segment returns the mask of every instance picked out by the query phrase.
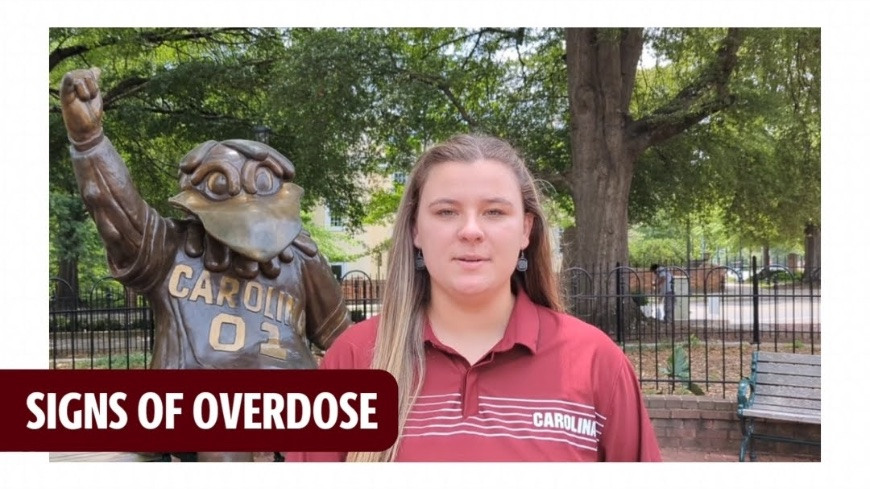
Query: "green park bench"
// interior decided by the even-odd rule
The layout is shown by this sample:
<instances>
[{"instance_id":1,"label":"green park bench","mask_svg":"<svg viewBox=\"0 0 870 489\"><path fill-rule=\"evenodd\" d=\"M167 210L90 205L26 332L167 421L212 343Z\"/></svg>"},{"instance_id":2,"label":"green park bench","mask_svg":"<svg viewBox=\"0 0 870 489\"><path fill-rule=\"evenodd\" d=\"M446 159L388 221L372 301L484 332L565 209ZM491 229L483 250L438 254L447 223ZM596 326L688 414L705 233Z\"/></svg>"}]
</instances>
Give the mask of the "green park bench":
<instances>
[{"instance_id":1,"label":"green park bench","mask_svg":"<svg viewBox=\"0 0 870 489\"><path fill-rule=\"evenodd\" d=\"M740 448L739 460L743 462L748 451L752 461L756 460L755 439L820 446L819 441L756 432L755 420L764 420L821 425L821 356L817 355L756 351L753 353L750 377L741 380L738 387L738 402L737 413L740 420L743 436Z\"/></svg>"}]
</instances>

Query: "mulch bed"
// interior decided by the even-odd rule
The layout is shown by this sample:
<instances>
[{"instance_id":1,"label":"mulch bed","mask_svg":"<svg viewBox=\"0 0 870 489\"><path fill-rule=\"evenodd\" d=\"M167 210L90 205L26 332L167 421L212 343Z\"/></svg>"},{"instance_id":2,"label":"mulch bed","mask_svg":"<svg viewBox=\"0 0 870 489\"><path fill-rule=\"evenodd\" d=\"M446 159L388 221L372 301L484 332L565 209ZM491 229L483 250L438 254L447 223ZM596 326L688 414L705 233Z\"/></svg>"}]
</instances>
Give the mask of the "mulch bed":
<instances>
[{"instance_id":1,"label":"mulch bed","mask_svg":"<svg viewBox=\"0 0 870 489\"><path fill-rule=\"evenodd\" d=\"M750 343L708 344L701 343L692 345L683 342L676 345L682 344L689 356L692 382L698 385L707 396L730 399L736 399L737 385L740 379L750 374L752 352L756 350L821 354L821 344L810 345L799 343L763 343L758 347ZM662 370L666 367L674 345L669 341L656 344L645 343L640 349L637 344L629 345L623 350L631 361L640 380L642 389L645 394L692 394L683 383L671 381Z\"/></svg>"}]
</instances>

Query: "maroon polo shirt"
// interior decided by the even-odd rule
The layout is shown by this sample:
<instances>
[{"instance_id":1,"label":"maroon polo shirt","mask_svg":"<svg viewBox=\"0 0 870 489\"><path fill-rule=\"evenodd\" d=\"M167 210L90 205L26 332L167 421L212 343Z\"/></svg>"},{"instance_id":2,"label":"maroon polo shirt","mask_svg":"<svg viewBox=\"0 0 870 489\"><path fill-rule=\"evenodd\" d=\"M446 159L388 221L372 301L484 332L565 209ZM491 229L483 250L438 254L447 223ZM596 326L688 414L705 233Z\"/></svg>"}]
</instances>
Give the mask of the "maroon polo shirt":
<instances>
[{"instance_id":1,"label":"maroon polo shirt","mask_svg":"<svg viewBox=\"0 0 870 489\"><path fill-rule=\"evenodd\" d=\"M428 322L424 326L426 372L421 392L414 403L399 441L398 461L660 461L661 457L655 434L647 414L632 366L618 346L600 330L569 315L558 313L533 303L524 292L520 291L503 337L486 355L473 365L435 337ZM326 353L320 368L370 368L378 321L375 316L346 330ZM342 461L346 453L292 452L287 454L287 461Z\"/></svg>"}]
</instances>

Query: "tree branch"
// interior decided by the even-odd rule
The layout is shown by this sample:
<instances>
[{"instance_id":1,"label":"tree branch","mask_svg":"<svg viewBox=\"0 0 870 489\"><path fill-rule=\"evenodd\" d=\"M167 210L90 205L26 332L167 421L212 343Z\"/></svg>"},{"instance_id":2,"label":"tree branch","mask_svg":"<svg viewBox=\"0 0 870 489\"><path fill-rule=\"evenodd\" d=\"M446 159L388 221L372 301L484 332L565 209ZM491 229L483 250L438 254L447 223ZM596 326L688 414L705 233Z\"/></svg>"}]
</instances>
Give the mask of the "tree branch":
<instances>
[{"instance_id":1,"label":"tree branch","mask_svg":"<svg viewBox=\"0 0 870 489\"><path fill-rule=\"evenodd\" d=\"M150 82L150 78L136 77L131 77L121 81L105 93L103 100L103 104L104 110L110 109L116 102L134 94Z\"/></svg>"},{"instance_id":2,"label":"tree branch","mask_svg":"<svg viewBox=\"0 0 870 489\"><path fill-rule=\"evenodd\" d=\"M744 30L737 28L731 28L722 42L713 61L702 71L694 81L685 87L669 102L646 117L629 124L629 133L634 135L634 149L638 154L647 148L679 134L705 118L734 104L734 97L728 92L728 83L737 63L737 52L744 39Z\"/></svg>"},{"instance_id":3,"label":"tree branch","mask_svg":"<svg viewBox=\"0 0 870 489\"><path fill-rule=\"evenodd\" d=\"M171 42L196 40L201 39L214 39L216 35L225 34L239 35L244 38L250 38L257 35L249 29L243 28L193 29L166 29L143 30L138 31L136 36L127 38L120 36L109 36L92 45L59 46L50 52L49 59L49 71L53 70L58 64L72 57L81 55L100 48L122 44L139 43L150 46L157 46Z\"/></svg>"},{"instance_id":4,"label":"tree branch","mask_svg":"<svg viewBox=\"0 0 870 489\"><path fill-rule=\"evenodd\" d=\"M69 58L80 55L92 49L93 48L81 45L76 46L62 47L57 48L50 53L49 58L49 71L55 68L62 61Z\"/></svg>"},{"instance_id":5,"label":"tree branch","mask_svg":"<svg viewBox=\"0 0 870 489\"><path fill-rule=\"evenodd\" d=\"M428 51L427 56L429 53L436 52L446 46L450 45L456 42L465 40L475 36L482 37L483 34L501 34L501 39L514 39L517 45L521 45L523 43L525 35L525 28L519 28L514 30L495 28L484 28L472 31L468 33L439 44Z\"/></svg>"},{"instance_id":6,"label":"tree branch","mask_svg":"<svg viewBox=\"0 0 870 489\"><path fill-rule=\"evenodd\" d=\"M164 115L179 115L196 114L203 119L217 121L221 120L228 121L240 121L239 118L218 113L205 111L195 107L190 107L190 106L177 109L172 109L159 107L152 105L145 106L145 111L152 113Z\"/></svg>"},{"instance_id":7,"label":"tree branch","mask_svg":"<svg viewBox=\"0 0 870 489\"><path fill-rule=\"evenodd\" d=\"M408 71L403 71L411 80L418 81L435 88L442 92L459 113L461 118L469 125L472 130L479 130L482 126L469 112L459 99L453 92L447 81L442 78L437 76Z\"/></svg>"},{"instance_id":8,"label":"tree branch","mask_svg":"<svg viewBox=\"0 0 870 489\"><path fill-rule=\"evenodd\" d=\"M121 81L109 90L104 92L103 99L103 111L111 110L118 101L130 96L134 94L145 86L150 82L151 78L135 77L131 77ZM59 90L55 88L49 88L49 94L51 98L59 99ZM49 112L60 112L60 106L51 106Z\"/></svg>"}]
</instances>

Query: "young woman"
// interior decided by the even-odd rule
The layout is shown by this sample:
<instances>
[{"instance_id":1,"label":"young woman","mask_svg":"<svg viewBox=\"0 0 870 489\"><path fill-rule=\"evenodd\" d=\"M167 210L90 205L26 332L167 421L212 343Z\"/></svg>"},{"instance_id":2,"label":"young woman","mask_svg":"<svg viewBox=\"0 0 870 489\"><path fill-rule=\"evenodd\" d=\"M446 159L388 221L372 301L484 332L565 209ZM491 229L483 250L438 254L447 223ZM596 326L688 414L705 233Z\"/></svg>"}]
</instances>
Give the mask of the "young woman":
<instances>
[{"instance_id":1,"label":"young woman","mask_svg":"<svg viewBox=\"0 0 870 489\"><path fill-rule=\"evenodd\" d=\"M424 152L410 177L395 223L381 314L347 329L326 353L320 368L372 368L386 370L396 377L400 391L399 438L392 448L384 452L338 453L287 453L287 461L660 461L660 453L631 364L614 342L601 331L563 312L545 218L532 177L518 153L505 141L487 136L459 135Z\"/></svg>"}]
</instances>

